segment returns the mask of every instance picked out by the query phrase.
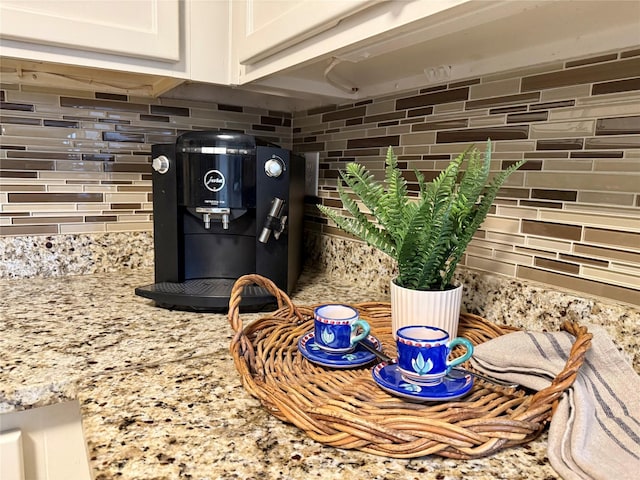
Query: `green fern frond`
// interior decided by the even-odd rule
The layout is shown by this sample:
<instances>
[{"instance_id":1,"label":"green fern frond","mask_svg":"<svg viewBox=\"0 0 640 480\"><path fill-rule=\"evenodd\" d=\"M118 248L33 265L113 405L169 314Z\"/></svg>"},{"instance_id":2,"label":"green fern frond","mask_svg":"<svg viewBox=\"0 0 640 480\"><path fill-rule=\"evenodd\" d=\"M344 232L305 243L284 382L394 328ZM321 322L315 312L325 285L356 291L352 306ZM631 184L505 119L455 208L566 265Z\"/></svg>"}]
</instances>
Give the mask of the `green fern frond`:
<instances>
[{"instance_id":1,"label":"green fern frond","mask_svg":"<svg viewBox=\"0 0 640 480\"><path fill-rule=\"evenodd\" d=\"M515 163L495 177L487 187L491 160L491 143L489 139L484 159L477 149L471 147L459 155L431 182L425 182L424 175L416 170L420 196L416 199L410 199L406 180L401 174L392 147L388 148L385 160L385 178L382 184L360 164L349 164L341 176L346 188L338 184L338 192L344 207L352 216L344 216L326 206L318 205L319 210L333 220L339 228L358 237L395 259L398 265L397 283L406 288L424 290L437 288L444 289L450 284L456 267L474 234L484 220L499 190L509 175L521 166L525 161ZM357 196L374 218L375 223L360 208L347 189ZM459 182L458 176L466 160L466 167Z\"/></svg>"}]
</instances>

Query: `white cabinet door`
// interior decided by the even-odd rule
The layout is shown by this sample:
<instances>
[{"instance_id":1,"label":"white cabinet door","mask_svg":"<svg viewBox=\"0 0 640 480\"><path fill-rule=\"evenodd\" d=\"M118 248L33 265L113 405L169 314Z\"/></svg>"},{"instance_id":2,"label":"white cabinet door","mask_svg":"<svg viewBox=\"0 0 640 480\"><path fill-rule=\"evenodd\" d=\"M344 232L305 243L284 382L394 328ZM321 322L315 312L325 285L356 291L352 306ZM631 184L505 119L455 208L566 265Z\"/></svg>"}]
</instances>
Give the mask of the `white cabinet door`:
<instances>
[{"instance_id":1,"label":"white cabinet door","mask_svg":"<svg viewBox=\"0 0 640 480\"><path fill-rule=\"evenodd\" d=\"M180 58L180 17L179 0L87 0L83 1L71 0L3 0L0 4L0 37L5 39L98 52L110 53L132 57L138 57L168 62L177 62Z\"/></svg>"},{"instance_id":2,"label":"white cabinet door","mask_svg":"<svg viewBox=\"0 0 640 480\"><path fill-rule=\"evenodd\" d=\"M22 474L26 480L88 480L92 478L89 462L87 447L82 426L80 407L78 401L70 401L22 411L0 414L0 480L19 479ZM5 434L7 442L3 443Z\"/></svg>"},{"instance_id":3,"label":"white cabinet door","mask_svg":"<svg viewBox=\"0 0 640 480\"><path fill-rule=\"evenodd\" d=\"M22 449L22 432L18 429L7 431L0 431L0 475L3 480L24 480L24 463Z\"/></svg>"},{"instance_id":4,"label":"white cabinet door","mask_svg":"<svg viewBox=\"0 0 640 480\"><path fill-rule=\"evenodd\" d=\"M240 64L251 64L335 26L343 19L382 0L250 0L242 1L235 0L232 5L243 26L234 39L237 44L238 59Z\"/></svg>"},{"instance_id":5,"label":"white cabinet door","mask_svg":"<svg viewBox=\"0 0 640 480\"><path fill-rule=\"evenodd\" d=\"M411 45L419 39L423 41L442 35L456 25L454 11L467 15L486 3L469 0L393 0L389 1L367 0L326 1L318 0L274 2L282 8L269 7L274 3L266 0L233 0L232 4L232 58L237 67L237 83L246 84L260 80L260 85L275 88L282 86L300 91L311 91L331 95L339 91L334 88L326 88L326 82L322 75L333 68L332 60L356 63L387 50ZM315 86L309 82L272 75L304 65L312 65L315 70Z\"/></svg>"}]
</instances>

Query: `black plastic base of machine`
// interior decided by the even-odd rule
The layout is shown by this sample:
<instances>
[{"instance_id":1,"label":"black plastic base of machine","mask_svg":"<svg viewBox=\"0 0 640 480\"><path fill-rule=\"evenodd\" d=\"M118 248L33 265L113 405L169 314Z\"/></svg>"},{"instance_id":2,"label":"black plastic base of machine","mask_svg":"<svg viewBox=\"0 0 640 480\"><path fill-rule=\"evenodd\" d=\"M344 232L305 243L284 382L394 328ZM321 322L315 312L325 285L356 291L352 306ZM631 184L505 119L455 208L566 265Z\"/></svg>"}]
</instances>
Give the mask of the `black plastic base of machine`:
<instances>
[{"instance_id":1,"label":"black plastic base of machine","mask_svg":"<svg viewBox=\"0 0 640 480\"><path fill-rule=\"evenodd\" d=\"M180 283L162 282L135 288L136 295L154 300L157 306L168 309L175 310L205 311L218 312L228 310L229 299L235 280L231 279L193 279ZM276 299L264 288L253 285L244 288L240 305L241 311L258 311L277 308Z\"/></svg>"}]
</instances>

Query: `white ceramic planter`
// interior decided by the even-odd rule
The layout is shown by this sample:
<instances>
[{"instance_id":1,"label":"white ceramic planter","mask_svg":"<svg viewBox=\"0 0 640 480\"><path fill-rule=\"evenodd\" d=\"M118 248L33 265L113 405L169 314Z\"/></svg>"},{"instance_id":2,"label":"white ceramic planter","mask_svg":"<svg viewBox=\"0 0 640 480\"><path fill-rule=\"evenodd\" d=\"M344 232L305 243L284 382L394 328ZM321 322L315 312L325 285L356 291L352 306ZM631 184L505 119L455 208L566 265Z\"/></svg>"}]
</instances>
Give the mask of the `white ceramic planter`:
<instances>
[{"instance_id":1,"label":"white ceramic planter","mask_svg":"<svg viewBox=\"0 0 640 480\"><path fill-rule=\"evenodd\" d=\"M435 326L448 332L452 339L457 336L462 294L462 285L449 290L441 290L425 291L408 289L398 286L392 279L390 288L391 296L392 330L394 337L397 330L402 327L412 325L424 325Z\"/></svg>"}]
</instances>

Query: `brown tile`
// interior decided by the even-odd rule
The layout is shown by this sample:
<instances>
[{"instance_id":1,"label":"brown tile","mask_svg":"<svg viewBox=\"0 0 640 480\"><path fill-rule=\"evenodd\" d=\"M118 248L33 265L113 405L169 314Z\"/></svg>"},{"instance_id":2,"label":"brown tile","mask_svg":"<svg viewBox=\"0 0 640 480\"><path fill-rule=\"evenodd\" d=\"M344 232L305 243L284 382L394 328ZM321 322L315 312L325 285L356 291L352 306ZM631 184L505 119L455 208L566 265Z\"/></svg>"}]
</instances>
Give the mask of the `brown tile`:
<instances>
[{"instance_id":1,"label":"brown tile","mask_svg":"<svg viewBox=\"0 0 640 480\"><path fill-rule=\"evenodd\" d=\"M54 203L71 202L75 203L82 202L103 202L103 195L100 193L8 193L8 203Z\"/></svg>"},{"instance_id":2,"label":"brown tile","mask_svg":"<svg viewBox=\"0 0 640 480\"><path fill-rule=\"evenodd\" d=\"M434 108L431 106L427 107L425 107L407 110L407 117L413 117L431 115L433 112Z\"/></svg>"},{"instance_id":3,"label":"brown tile","mask_svg":"<svg viewBox=\"0 0 640 480\"><path fill-rule=\"evenodd\" d=\"M478 78L474 78L474 79L465 80L457 82L451 83L447 86L451 89L459 87L475 85L480 83L482 79Z\"/></svg>"},{"instance_id":4,"label":"brown tile","mask_svg":"<svg viewBox=\"0 0 640 480\"><path fill-rule=\"evenodd\" d=\"M568 100L564 101L549 102L529 105L529 109L533 111L540 110L545 110L559 108L571 107L575 106L575 100Z\"/></svg>"},{"instance_id":5,"label":"brown tile","mask_svg":"<svg viewBox=\"0 0 640 480\"><path fill-rule=\"evenodd\" d=\"M398 146L400 143L400 135L395 135L393 136L386 136L374 137L351 139L347 140L347 148L356 148L379 147Z\"/></svg>"},{"instance_id":6,"label":"brown tile","mask_svg":"<svg viewBox=\"0 0 640 480\"><path fill-rule=\"evenodd\" d=\"M423 88L419 90L419 93L422 94L426 93L442 91L447 89L447 85L442 84L444 85L439 85Z\"/></svg>"},{"instance_id":7,"label":"brown tile","mask_svg":"<svg viewBox=\"0 0 640 480\"><path fill-rule=\"evenodd\" d=\"M17 218L13 219L13 224L17 225L40 224L45 224L52 225L50 224L71 223L79 223L83 221L83 218L80 216L68 216L46 217L31 216L27 217Z\"/></svg>"},{"instance_id":8,"label":"brown tile","mask_svg":"<svg viewBox=\"0 0 640 480\"><path fill-rule=\"evenodd\" d=\"M640 291L624 287L620 287L599 282L575 277L568 275L545 271L525 266L518 266L517 271L517 277L522 279L534 281L566 289L623 302L635 305L640 305Z\"/></svg>"},{"instance_id":9,"label":"brown tile","mask_svg":"<svg viewBox=\"0 0 640 480\"><path fill-rule=\"evenodd\" d=\"M116 215L92 215L88 216L85 216L85 222L89 223L98 222L116 222L118 218Z\"/></svg>"},{"instance_id":10,"label":"brown tile","mask_svg":"<svg viewBox=\"0 0 640 480\"><path fill-rule=\"evenodd\" d=\"M16 159L20 158L25 159L32 159L55 160L82 160L81 154L76 153L50 152L29 150L27 151L7 151L7 157Z\"/></svg>"},{"instance_id":11,"label":"brown tile","mask_svg":"<svg viewBox=\"0 0 640 480\"><path fill-rule=\"evenodd\" d=\"M276 127L267 125L253 124L251 126L251 130L263 132L274 132L276 131Z\"/></svg>"},{"instance_id":12,"label":"brown tile","mask_svg":"<svg viewBox=\"0 0 640 480\"><path fill-rule=\"evenodd\" d=\"M598 83L594 84L592 88L592 95L598 95L622 92L640 90L640 77L628 79L621 80L608 82Z\"/></svg>"},{"instance_id":13,"label":"brown tile","mask_svg":"<svg viewBox=\"0 0 640 480\"><path fill-rule=\"evenodd\" d=\"M542 152L524 152L524 159L546 159L559 158L563 159L568 158L568 152L546 151Z\"/></svg>"},{"instance_id":14,"label":"brown tile","mask_svg":"<svg viewBox=\"0 0 640 480\"><path fill-rule=\"evenodd\" d=\"M601 152L595 151L585 151L581 152L571 152L570 155L571 158L623 158L623 151L599 151Z\"/></svg>"},{"instance_id":15,"label":"brown tile","mask_svg":"<svg viewBox=\"0 0 640 480\"><path fill-rule=\"evenodd\" d=\"M525 200L521 200L519 205L525 207L541 208L556 209L560 209L564 206L560 203L549 202L541 201Z\"/></svg>"},{"instance_id":16,"label":"brown tile","mask_svg":"<svg viewBox=\"0 0 640 480\"><path fill-rule=\"evenodd\" d=\"M117 187L117 191L120 192L147 192L149 191L151 187L150 186L142 185L120 185L118 186Z\"/></svg>"},{"instance_id":17,"label":"brown tile","mask_svg":"<svg viewBox=\"0 0 640 480\"><path fill-rule=\"evenodd\" d=\"M281 117L269 116L261 116L260 119L260 123L265 125L284 126L290 126L290 119L285 118Z\"/></svg>"},{"instance_id":18,"label":"brown tile","mask_svg":"<svg viewBox=\"0 0 640 480\"><path fill-rule=\"evenodd\" d=\"M579 265L571 263L557 261L551 259L535 257L534 262L534 266L546 269L553 270L565 273L575 274L575 275L579 274L580 270Z\"/></svg>"},{"instance_id":19,"label":"brown tile","mask_svg":"<svg viewBox=\"0 0 640 480\"><path fill-rule=\"evenodd\" d=\"M167 116L153 115L140 114L140 120L142 121L157 122L169 123L171 117Z\"/></svg>"},{"instance_id":20,"label":"brown tile","mask_svg":"<svg viewBox=\"0 0 640 480\"><path fill-rule=\"evenodd\" d=\"M142 205L139 203L111 203L110 205L110 209L113 210L132 210L141 209Z\"/></svg>"},{"instance_id":21,"label":"brown tile","mask_svg":"<svg viewBox=\"0 0 640 480\"><path fill-rule=\"evenodd\" d=\"M555 139L537 140L536 145L536 150L577 150L582 149L583 145L583 139L579 138L571 138L567 139Z\"/></svg>"},{"instance_id":22,"label":"brown tile","mask_svg":"<svg viewBox=\"0 0 640 480\"><path fill-rule=\"evenodd\" d=\"M523 123L544 121L548 121L548 112L544 111L539 112L517 113L507 114L507 124L512 123Z\"/></svg>"},{"instance_id":23,"label":"brown tile","mask_svg":"<svg viewBox=\"0 0 640 480\"><path fill-rule=\"evenodd\" d=\"M428 106L466 100L468 99L469 91L469 87L464 87L462 88L448 90L431 93L427 93L411 97L399 99L397 100L395 109L398 110L409 109L419 107L424 107Z\"/></svg>"},{"instance_id":24,"label":"brown tile","mask_svg":"<svg viewBox=\"0 0 640 480\"><path fill-rule=\"evenodd\" d=\"M480 108L489 108L520 104L526 104L534 102L539 102L540 98L540 92L535 92L533 93L529 93L509 95L484 99L467 101L465 105L465 110L468 110Z\"/></svg>"},{"instance_id":25,"label":"brown tile","mask_svg":"<svg viewBox=\"0 0 640 480\"><path fill-rule=\"evenodd\" d=\"M112 142L135 143L145 143L145 138L144 134L129 133L119 132L102 132L102 140Z\"/></svg>"},{"instance_id":26,"label":"brown tile","mask_svg":"<svg viewBox=\"0 0 640 480\"><path fill-rule=\"evenodd\" d=\"M48 127L71 128L79 128L80 126L79 122L75 121L61 120L55 120L43 119L43 126Z\"/></svg>"},{"instance_id":27,"label":"brown tile","mask_svg":"<svg viewBox=\"0 0 640 480\"><path fill-rule=\"evenodd\" d=\"M82 160L85 161L96 161L100 162L115 161L116 156L112 154L82 154Z\"/></svg>"},{"instance_id":28,"label":"brown tile","mask_svg":"<svg viewBox=\"0 0 640 480\"><path fill-rule=\"evenodd\" d=\"M583 244L575 244L574 249L574 253L586 256L600 258L606 260L616 260L620 262L634 264L640 264L640 252L638 253L622 250Z\"/></svg>"},{"instance_id":29,"label":"brown tile","mask_svg":"<svg viewBox=\"0 0 640 480\"><path fill-rule=\"evenodd\" d=\"M527 125L514 125L512 126L504 126L492 127L474 128L463 130L441 131L437 133L436 139L436 143L448 143L471 142L478 142L476 141L486 142L489 137L492 141L501 140L510 140L527 139L529 129Z\"/></svg>"},{"instance_id":30,"label":"brown tile","mask_svg":"<svg viewBox=\"0 0 640 480\"><path fill-rule=\"evenodd\" d=\"M568 225L524 219L522 222L522 233L539 236L557 238L577 241L581 239L582 231L582 227L575 225Z\"/></svg>"},{"instance_id":31,"label":"brown tile","mask_svg":"<svg viewBox=\"0 0 640 480\"><path fill-rule=\"evenodd\" d=\"M322 115L322 122L328 122L338 120L343 120L358 117L364 117L366 113L366 106L360 106L360 107L338 110L329 112Z\"/></svg>"},{"instance_id":32,"label":"brown tile","mask_svg":"<svg viewBox=\"0 0 640 480\"><path fill-rule=\"evenodd\" d=\"M631 58L629 59L607 63L578 67L560 71L529 76L522 79L521 87L522 91L528 91L554 88L585 83L589 83L615 80L626 77L637 76L637 72L640 71L640 58Z\"/></svg>"},{"instance_id":33,"label":"brown tile","mask_svg":"<svg viewBox=\"0 0 640 480\"><path fill-rule=\"evenodd\" d=\"M610 262L604 260L600 260L568 254L560 253L559 256L560 259L579 264L585 264L607 268Z\"/></svg>"},{"instance_id":34,"label":"brown tile","mask_svg":"<svg viewBox=\"0 0 640 480\"><path fill-rule=\"evenodd\" d=\"M58 233L58 229L57 225L34 225L32 226L0 226L0 235L19 235L23 236L30 235L41 235L56 234Z\"/></svg>"},{"instance_id":35,"label":"brown tile","mask_svg":"<svg viewBox=\"0 0 640 480\"><path fill-rule=\"evenodd\" d=\"M27 125L39 126L43 123L39 118L25 117L18 117L12 116L0 115L0 123L8 124Z\"/></svg>"},{"instance_id":36,"label":"brown tile","mask_svg":"<svg viewBox=\"0 0 640 480\"><path fill-rule=\"evenodd\" d=\"M140 113L149 113L149 105L117 101L86 98L60 96L60 106L65 107L112 111L122 111Z\"/></svg>"},{"instance_id":37,"label":"brown tile","mask_svg":"<svg viewBox=\"0 0 640 480\"><path fill-rule=\"evenodd\" d=\"M629 116L627 117L615 117L598 119L596 125L596 135L615 135L636 134L640 134L640 116Z\"/></svg>"},{"instance_id":38,"label":"brown tile","mask_svg":"<svg viewBox=\"0 0 640 480\"><path fill-rule=\"evenodd\" d=\"M364 123L363 117L362 119L361 117L359 118L348 119L345 121L345 125L347 126L360 125Z\"/></svg>"},{"instance_id":39,"label":"brown tile","mask_svg":"<svg viewBox=\"0 0 640 480\"><path fill-rule=\"evenodd\" d=\"M129 100L128 96L123 94L119 94L102 92L95 92L95 98L99 99L114 100L123 101L125 102Z\"/></svg>"},{"instance_id":40,"label":"brown tile","mask_svg":"<svg viewBox=\"0 0 640 480\"><path fill-rule=\"evenodd\" d=\"M640 49L632 49L634 50L629 50L621 53L620 56L622 58L626 58L636 56L640 56Z\"/></svg>"},{"instance_id":41,"label":"brown tile","mask_svg":"<svg viewBox=\"0 0 640 480\"><path fill-rule=\"evenodd\" d=\"M0 187L0 192L46 192L46 185L34 185L26 184L16 185L4 183Z\"/></svg>"},{"instance_id":42,"label":"brown tile","mask_svg":"<svg viewBox=\"0 0 640 480\"><path fill-rule=\"evenodd\" d=\"M436 122L430 122L412 125L411 131L413 132L434 130L453 129L458 128L456 129L466 128L468 125L468 119L457 119L453 120L444 121Z\"/></svg>"},{"instance_id":43,"label":"brown tile","mask_svg":"<svg viewBox=\"0 0 640 480\"><path fill-rule=\"evenodd\" d=\"M519 170L542 170L543 161L539 160L528 160L525 164L520 167ZM514 160L503 160L501 163L501 167L503 170L518 162Z\"/></svg>"},{"instance_id":44,"label":"brown tile","mask_svg":"<svg viewBox=\"0 0 640 480\"><path fill-rule=\"evenodd\" d=\"M43 160L19 159L3 159L0 161L0 165L3 169L16 170L31 170L35 171L40 170L55 170L55 161Z\"/></svg>"},{"instance_id":45,"label":"brown tile","mask_svg":"<svg viewBox=\"0 0 640 480\"><path fill-rule=\"evenodd\" d=\"M33 112L35 107L31 104L14 103L8 102L0 102L0 110L7 110L22 111Z\"/></svg>"},{"instance_id":46,"label":"brown tile","mask_svg":"<svg viewBox=\"0 0 640 480\"><path fill-rule=\"evenodd\" d=\"M177 116L190 117L190 110L189 108L169 106L163 105L150 105L150 112L143 112L146 113L150 113L154 115L164 115Z\"/></svg>"},{"instance_id":47,"label":"brown tile","mask_svg":"<svg viewBox=\"0 0 640 480\"><path fill-rule=\"evenodd\" d=\"M613 136L609 137L587 138L585 142L585 149L633 149L640 148L640 136Z\"/></svg>"},{"instance_id":48,"label":"brown tile","mask_svg":"<svg viewBox=\"0 0 640 480\"><path fill-rule=\"evenodd\" d=\"M404 111L397 111L393 112L375 115L369 115L364 117L364 123L373 123L391 120L403 119L406 116Z\"/></svg>"},{"instance_id":49,"label":"brown tile","mask_svg":"<svg viewBox=\"0 0 640 480\"><path fill-rule=\"evenodd\" d=\"M616 60L617 58L617 53L613 53L611 54L601 55L596 57L592 57L573 61L569 61L565 63L566 68L570 68L580 66L592 64L604 62Z\"/></svg>"},{"instance_id":50,"label":"brown tile","mask_svg":"<svg viewBox=\"0 0 640 480\"><path fill-rule=\"evenodd\" d=\"M536 198L541 199L563 201L575 202L577 198L577 191L573 190L556 190L536 189L532 189L531 194L531 198Z\"/></svg>"},{"instance_id":51,"label":"brown tile","mask_svg":"<svg viewBox=\"0 0 640 480\"><path fill-rule=\"evenodd\" d=\"M39 175L35 172L20 172L8 171L4 171L0 169L0 177L5 178L35 178ZM2 164L4 163L0 162L0 166L4 165Z\"/></svg>"},{"instance_id":52,"label":"brown tile","mask_svg":"<svg viewBox=\"0 0 640 480\"><path fill-rule=\"evenodd\" d=\"M584 242L601 244L613 247L617 246L623 248L629 247L637 249L640 247L640 233L625 232L613 230L595 228L591 227L585 227L584 238Z\"/></svg>"}]
</instances>

